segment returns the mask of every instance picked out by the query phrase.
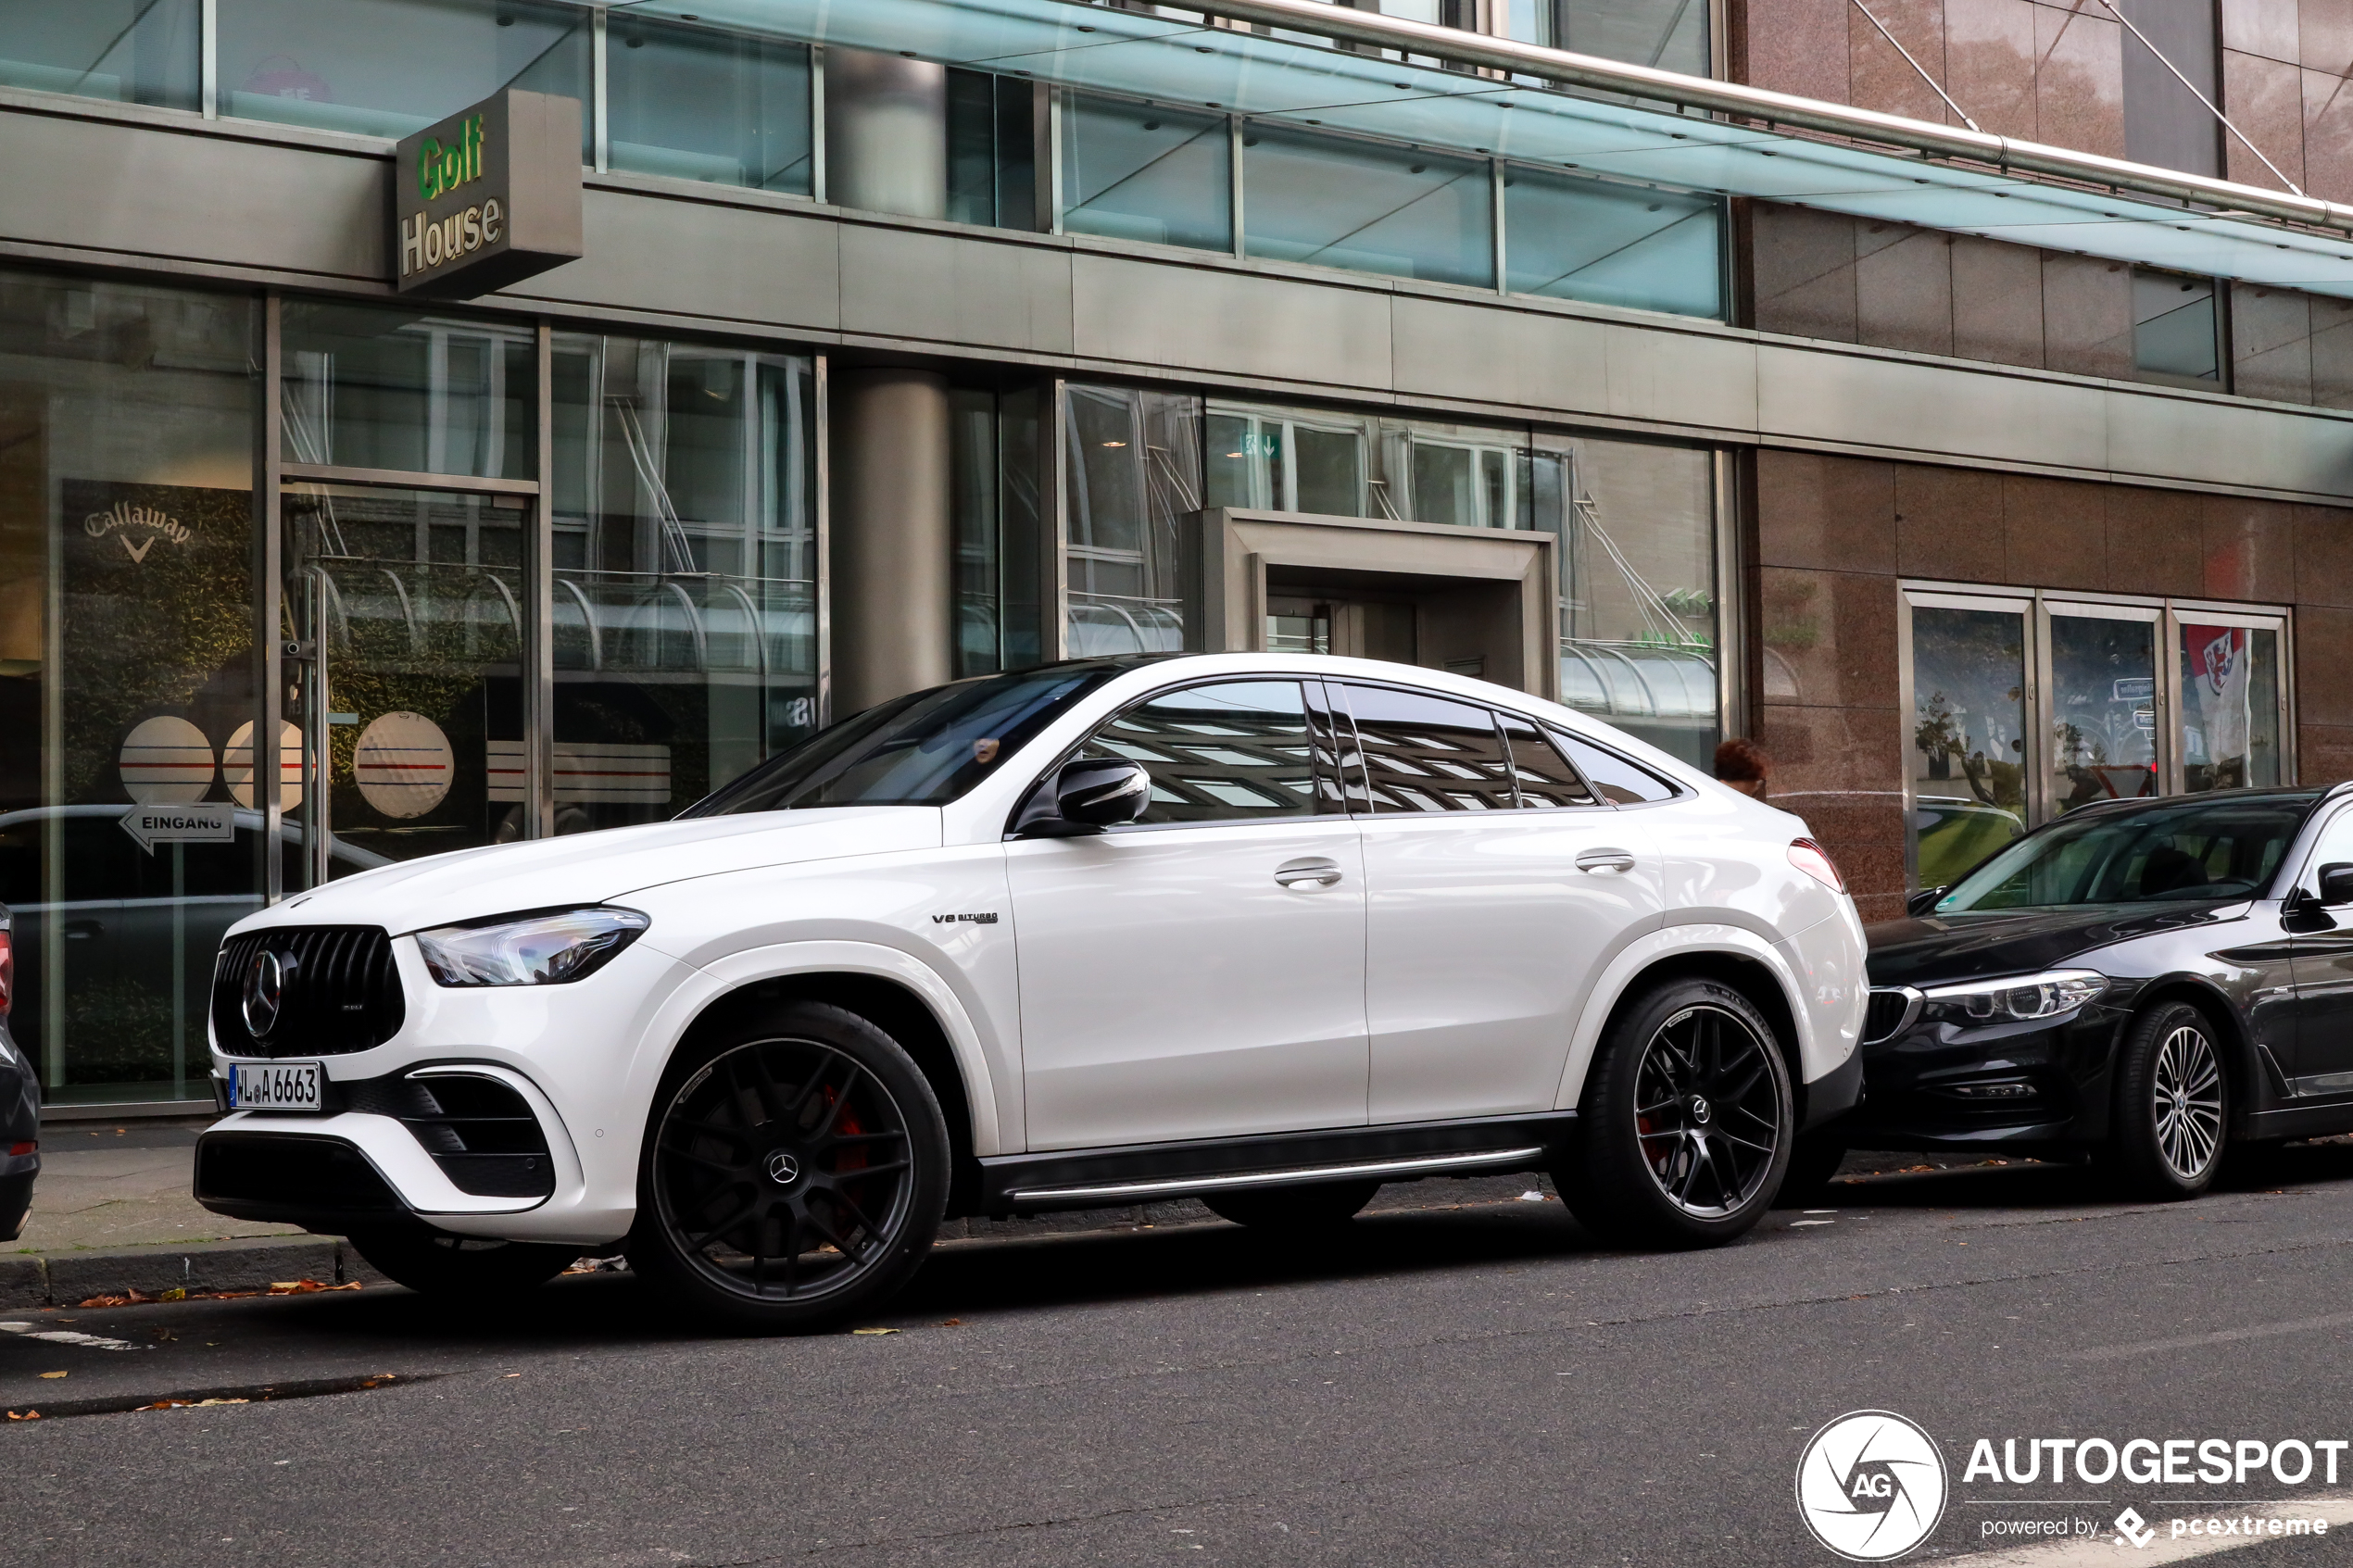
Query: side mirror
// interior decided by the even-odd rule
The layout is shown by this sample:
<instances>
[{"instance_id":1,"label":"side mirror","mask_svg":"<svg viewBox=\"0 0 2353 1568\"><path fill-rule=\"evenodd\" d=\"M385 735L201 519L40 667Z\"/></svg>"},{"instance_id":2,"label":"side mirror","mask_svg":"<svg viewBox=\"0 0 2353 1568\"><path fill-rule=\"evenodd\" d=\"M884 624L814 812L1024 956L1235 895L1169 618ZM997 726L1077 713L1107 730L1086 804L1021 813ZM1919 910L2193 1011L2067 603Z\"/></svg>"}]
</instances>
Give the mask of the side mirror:
<instances>
[{"instance_id":1,"label":"side mirror","mask_svg":"<svg viewBox=\"0 0 2353 1568\"><path fill-rule=\"evenodd\" d=\"M1925 916L1932 911L1936 904L1949 889L1946 884L1922 889L1908 896L1905 905L1906 915L1915 917Z\"/></svg>"},{"instance_id":2,"label":"side mirror","mask_svg":"<svg viewBox=\"0 0 2353 1568\"><path fill-rule=\"evenodd\" d=\"M2321 867L2317 874L2318 903L2327 907L2353 904L2353 863L2330 863Z\"/></svg>"},{"instance_id":3,"label":"side mirror","mask_svg":"<svg viewBox=\"0 0 2353 1568\"><path fill-rule=\"evenodd\" d=\"M1135 822L1149 805L1151 787L1149 772L1139 764L1122 759L1072 760L1033 792L1014 828L1014 837L1071 837L1101 834L1105 828Z\"/></svg>"}]
</instances>

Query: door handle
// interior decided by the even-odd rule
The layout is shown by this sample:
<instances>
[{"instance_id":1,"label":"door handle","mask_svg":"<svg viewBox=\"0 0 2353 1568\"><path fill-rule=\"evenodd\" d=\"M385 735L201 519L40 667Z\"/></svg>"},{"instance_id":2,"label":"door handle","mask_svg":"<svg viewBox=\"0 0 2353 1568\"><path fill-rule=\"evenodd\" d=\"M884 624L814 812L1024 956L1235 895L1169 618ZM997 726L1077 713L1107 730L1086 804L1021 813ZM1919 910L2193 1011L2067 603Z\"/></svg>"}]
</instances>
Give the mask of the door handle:
<instances>
[{"instance_id":1,"label":"door handle","mask_svg":"<svg viewBox=\"0 0 2353 1568\"><path fill-rule=\"evenodd\" d=\"M1342 878L1341 869L1336 861L1322 858L1308 858L1287 862L1274 872L1274 880L1282 886L1289 887L1303 882L1309 882L1325 887L1338 884Z\"/></svg>"},{"instance_id":2,"label":"door handle","mask_svg":"<svg viewBox=\"0 0 2353 1568\"><path fill-rule=\"evenodd\" d=\"M1625 849L1615 847L1595 847L1579 852L1575 862L1579 870L1589 872L1622 872L1633 871L1637 862L1634 855Z\"/></svg>"}]
</instances>

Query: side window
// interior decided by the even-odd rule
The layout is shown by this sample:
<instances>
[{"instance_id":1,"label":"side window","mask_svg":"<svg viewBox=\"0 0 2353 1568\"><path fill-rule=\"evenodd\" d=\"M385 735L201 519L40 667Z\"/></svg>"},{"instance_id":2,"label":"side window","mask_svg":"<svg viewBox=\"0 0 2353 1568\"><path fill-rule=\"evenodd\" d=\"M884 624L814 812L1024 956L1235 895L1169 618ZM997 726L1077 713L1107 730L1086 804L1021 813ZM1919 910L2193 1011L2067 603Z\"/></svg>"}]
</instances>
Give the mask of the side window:
<instances>
[{"instance_id":1,"label":"side window","mask_svg":"<svg viewBox=\"0 0 2353 1568\"><path fill-rule=\"evenodd\" d=\"M1531 722L1507 714L1501 719L1523 808L1593 807L1601 803L1578 772Z\"/></svg>"},{"instance_id":2,"label":"side window","mask_svg":"<svg viewBox=\"0 0 2353 1568\"><path fill-rule=\"evenodd\" d=\"M1677 787L1638 765L1574 734L1556 730L1547 730L1604 798L1615 805L1634 805L1670 799L1680 793Z\"/></svg>"},{"instance_id":3,"label":"side window","mask_svg":"<svg viewBox=\"0 0 2353 1568\"><path fill-rule=\"evenodd\" d=\"M1097 732L1078 755L1091 759L1121 758L1142 763L1152 778L1152 799L1139 822L1148 824L1249 821L1311 816L1317 810L1311 739L1302 685L1296 681L1247 681L1199 685L1163 694L1121 713Z\"/></svg>"},{"instance_id":4,"label":"side window","mask_svg":"<svg viewBox=\"0 0 2353 1568\"><path fill-rule=\"evenodd\" d=\"M1472 704L1389 688L1351 685L1345 689L1353 711L1376 814L1514 809L1516 805L1512 774L1491 710Z\"/></svg>"}]
</instances>

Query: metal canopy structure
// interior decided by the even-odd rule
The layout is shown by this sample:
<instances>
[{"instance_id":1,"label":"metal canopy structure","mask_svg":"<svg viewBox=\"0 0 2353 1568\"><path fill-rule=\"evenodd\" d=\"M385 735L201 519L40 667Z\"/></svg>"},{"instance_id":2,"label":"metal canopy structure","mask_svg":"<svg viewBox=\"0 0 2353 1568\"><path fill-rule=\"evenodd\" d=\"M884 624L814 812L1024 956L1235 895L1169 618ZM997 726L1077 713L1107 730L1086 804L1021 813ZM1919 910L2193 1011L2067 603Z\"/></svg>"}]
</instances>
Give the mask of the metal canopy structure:
<instances>
[{"instance_id":1,"label":"metal canopy structure","mask_svg":"<svg viewBox=\"0 0 2353 1568\"><path fill-rule=\"evenodd\" d=\"M2353 207L1932 123L1639 67L1306 0L1226 0L1145 12L1067 0L645 0L629 13L669 16L809 42L882 51L1085 89L1565 169L1600 177L1800 205L1859 217L2245 282L2353 298ZM1213 23L1211 16L1280 30L1272 35Z\"/></svg>"}]
</instances>

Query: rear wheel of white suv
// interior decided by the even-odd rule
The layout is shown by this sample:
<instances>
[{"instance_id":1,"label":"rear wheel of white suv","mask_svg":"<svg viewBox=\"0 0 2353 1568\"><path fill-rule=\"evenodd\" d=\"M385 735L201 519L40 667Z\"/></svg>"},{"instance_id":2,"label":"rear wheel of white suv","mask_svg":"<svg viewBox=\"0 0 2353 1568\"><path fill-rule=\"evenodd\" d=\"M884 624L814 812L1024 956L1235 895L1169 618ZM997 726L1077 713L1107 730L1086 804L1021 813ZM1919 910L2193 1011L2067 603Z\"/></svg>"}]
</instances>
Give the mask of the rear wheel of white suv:
<instances>
[{"instance_id":1,"label":"rear wheel of white suv","mask_svg":"<svg viewBox=\"0 0 2353 1568\"><path fill-rule=\"evenodd\" d=\"M1612 1243L1648 1247L1718 1246L1743 1235L1765 1213L1781 1184L1793 1143L1793 1095L1782 1053L1770 1024L1743 995L1715 981L1689 978L1666 982L1634 998L1612 1023L1591 1072L1579 1105L1577 1146L1557 1177L1563 1199L1586 1227Z\"/></svg>"},{"instance_id":2,"label":"rear wheel of white suv","mask_svg":"<svg viewBox=\"0 0 2353 1568\"><path fill-rule=\"evenodd\" d=\"M640 1165L638 1219L627 1248L632 1268L682 1305L757 1326L782 1330L821 1326L888 1296L913 1274L937 1235L948 1189L950 1153L944 1120L928 1081L902 1047L872 1022L828 1003L787 1003L702 1039L667 1074L653 1109Z\"/></svg>"}]
</instances>

